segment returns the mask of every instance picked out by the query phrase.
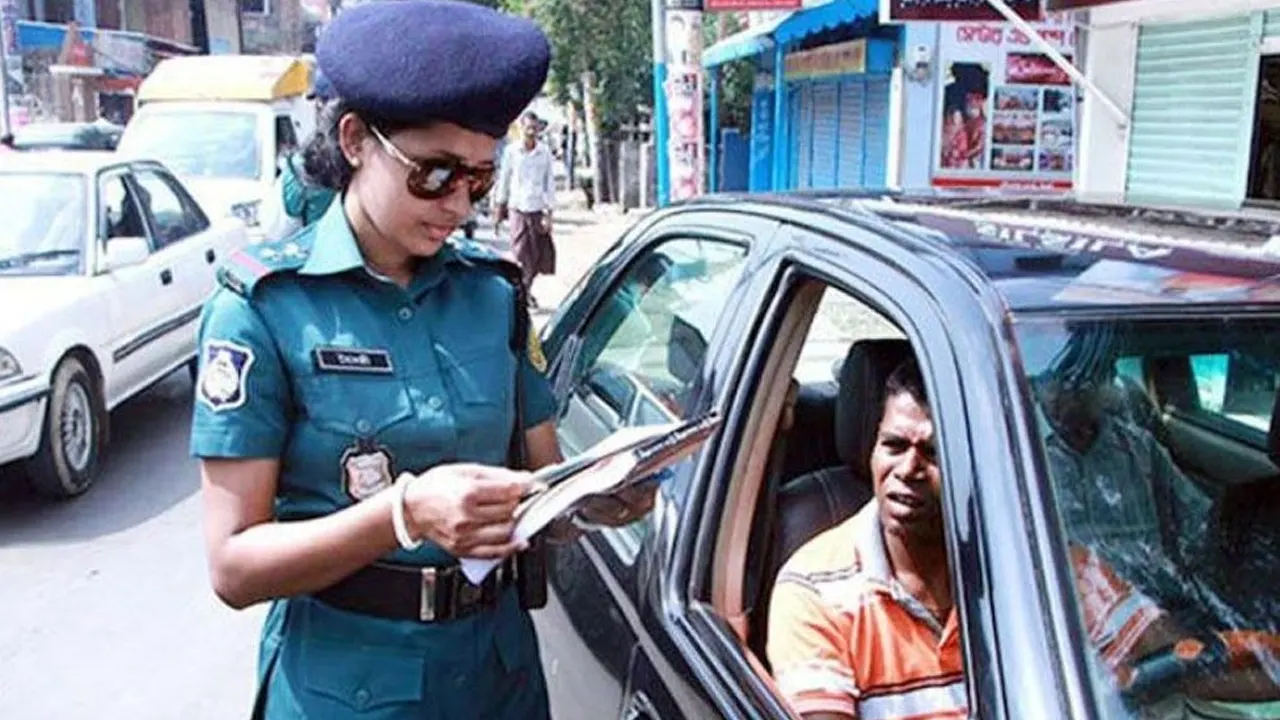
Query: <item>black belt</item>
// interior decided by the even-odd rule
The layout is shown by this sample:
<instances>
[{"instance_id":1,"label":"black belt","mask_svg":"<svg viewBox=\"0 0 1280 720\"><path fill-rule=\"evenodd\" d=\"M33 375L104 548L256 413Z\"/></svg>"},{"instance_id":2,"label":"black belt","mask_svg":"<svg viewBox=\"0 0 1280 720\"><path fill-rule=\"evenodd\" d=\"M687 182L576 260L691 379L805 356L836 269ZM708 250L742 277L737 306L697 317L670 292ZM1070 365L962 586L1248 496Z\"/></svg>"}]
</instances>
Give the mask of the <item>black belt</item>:
<instances>
[{"instance_id":1,"label":"black belt","mask_svg":"<svg viewBox=\"0 0 1280 720\"><path fill-rule=\"evenodd\" d=\"M479 586L471 584L456 565L442 568L409 566L377 563L360 570L329 588L313 594L317 600L341 610L389 619L418 621L426 623L450 621L469 616L496 606L504 590L516 583L515 561L508 560L491 572Z\"/></svg>"}]
</instances>

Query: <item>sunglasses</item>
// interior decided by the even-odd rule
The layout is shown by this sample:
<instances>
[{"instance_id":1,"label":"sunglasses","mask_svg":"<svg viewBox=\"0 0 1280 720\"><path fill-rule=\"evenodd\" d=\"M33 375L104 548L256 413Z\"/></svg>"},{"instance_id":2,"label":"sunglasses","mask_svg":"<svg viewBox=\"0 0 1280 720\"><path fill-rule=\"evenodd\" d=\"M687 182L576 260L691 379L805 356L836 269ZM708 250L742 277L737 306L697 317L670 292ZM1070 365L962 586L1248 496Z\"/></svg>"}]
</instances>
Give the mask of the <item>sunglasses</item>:
<instances>
[{"instance_id":1,"label":"sunglasses","mask_svg":"<svg viewBox=\"0 0 1280 720\"><path fill-rule=\"evenodd\" d=\"M475 203L489 193L495 182L496 169L492 167L476 167L467 165L454 158L431 158L416 160L410 158L396 146L376 127L368 126L386 153L409 170L406 182L408 192L415 197L425 200L435 200L445 197L454 192L459 183L464 182L471 201Z\"/></svg>"}]
</instances>

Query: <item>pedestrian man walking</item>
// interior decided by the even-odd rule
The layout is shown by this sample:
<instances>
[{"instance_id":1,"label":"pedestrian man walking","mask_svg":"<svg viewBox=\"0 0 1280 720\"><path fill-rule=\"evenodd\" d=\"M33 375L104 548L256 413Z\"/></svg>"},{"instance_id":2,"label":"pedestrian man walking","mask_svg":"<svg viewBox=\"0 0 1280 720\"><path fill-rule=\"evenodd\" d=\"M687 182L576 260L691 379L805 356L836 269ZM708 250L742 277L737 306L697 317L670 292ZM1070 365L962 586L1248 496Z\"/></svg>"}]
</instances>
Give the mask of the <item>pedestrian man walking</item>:
<instances>
[{"instance_id":1,"label":"pedestrian man walking","mask_svg":"<svg viewBox=\"0 0 1280 720\"><path fill-rule=\"evenodd\" d=\"M555 197L554 158L549 148L538 140L541 122L535 113L528 111L521 118L522 142L510 144L503 153L496 192L497 210L496 221L499 226L509 215L511 220L510 234L513 253L521 266L526 290L530 290L538 274L554 274L556 258L552 235L552 211ZM530 293L530 302L537 306Z\"/></svg>"}]
</instances>

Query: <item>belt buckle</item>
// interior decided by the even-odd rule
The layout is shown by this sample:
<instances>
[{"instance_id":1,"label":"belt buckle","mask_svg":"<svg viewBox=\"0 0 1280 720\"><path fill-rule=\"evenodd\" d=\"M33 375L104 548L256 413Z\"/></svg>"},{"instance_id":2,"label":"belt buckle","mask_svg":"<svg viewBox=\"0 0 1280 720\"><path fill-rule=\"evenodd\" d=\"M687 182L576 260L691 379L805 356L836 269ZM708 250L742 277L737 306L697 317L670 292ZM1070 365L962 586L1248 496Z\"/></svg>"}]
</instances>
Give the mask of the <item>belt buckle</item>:
<instances>
[{"instance_id":1,"label":"belt buckle","mask_svg":"<svg viewBox=\"0 0 1280 720\"><path fill-rule=\"evenodd\" d=\"M421 571L420 602L419 615L421 622L434 622L436 615L437 577L437 569L433 567L423 567Z\"/></svg>"}]
</instances>

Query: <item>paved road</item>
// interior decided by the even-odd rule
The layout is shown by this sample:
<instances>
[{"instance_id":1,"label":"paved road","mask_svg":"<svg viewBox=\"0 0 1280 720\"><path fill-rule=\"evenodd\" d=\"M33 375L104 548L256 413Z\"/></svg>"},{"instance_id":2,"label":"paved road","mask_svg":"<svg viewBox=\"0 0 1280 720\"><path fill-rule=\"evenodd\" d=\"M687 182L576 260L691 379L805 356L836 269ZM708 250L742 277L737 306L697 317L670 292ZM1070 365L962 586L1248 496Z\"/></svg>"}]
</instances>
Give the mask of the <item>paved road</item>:
<instances>
[{"instance_id":1,"label":"paved road","mask_svg":"<svg viewBox=\"0 0 1280 720\"><path fill-rule=\"evenodd\" d=\"M220 605L209 588L202 546L197 467L187 455L192 386L183 371L113 413L113 445L99 481L88 494L70 503L52 504L30 495L11 473L0 479L0 720L216 720L245 716L253 691L255 647L263 609L237 613ZM568 218L564 226L561 277L539 279L537 290L545 306L553 306L582 271L624 226L611 220L595 231L586 217ZM484 225L476 238L503 246ZM551 668L552 682L580 682L582 678L566 678Z\"/></svg>"},{"instance_id":2,"label":"paved road","mask_svg":"<svg viewBox=\"0 0 1280 720\"><path fill-rule=\"evenodd\" d=\"M0 493L0 718L17 720L218 719L241 716L252 692L254 647L261 611L233 612L220 605L209 589L201 539L197 468L187 454L187 432L191 406L189 379L181 372L113 413L114 445L99 482L87 495L66 504L51 504L32 497L8 476Z\"/></svg>"}]
</instances>

